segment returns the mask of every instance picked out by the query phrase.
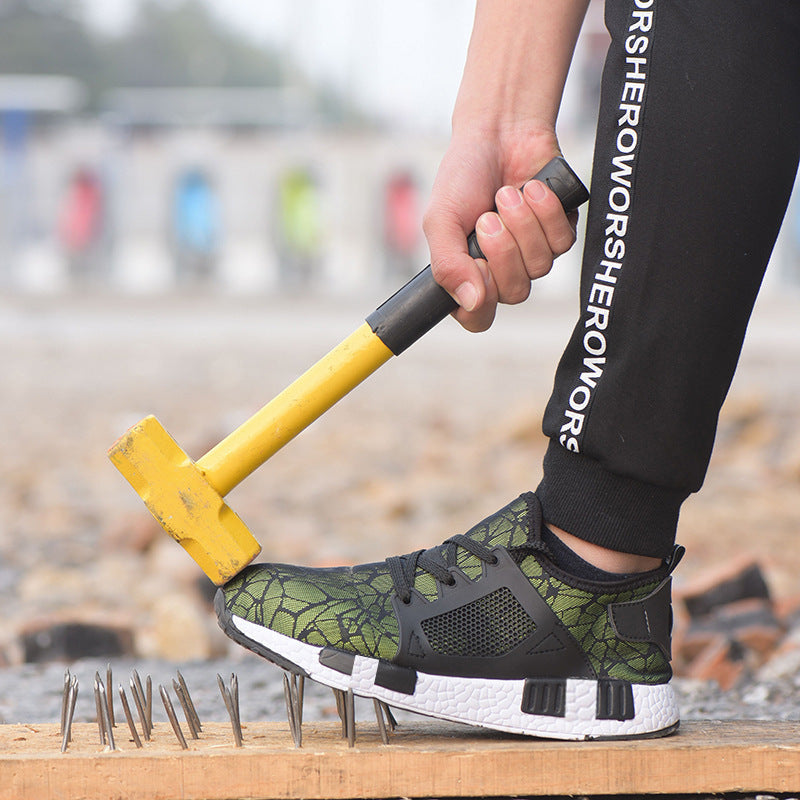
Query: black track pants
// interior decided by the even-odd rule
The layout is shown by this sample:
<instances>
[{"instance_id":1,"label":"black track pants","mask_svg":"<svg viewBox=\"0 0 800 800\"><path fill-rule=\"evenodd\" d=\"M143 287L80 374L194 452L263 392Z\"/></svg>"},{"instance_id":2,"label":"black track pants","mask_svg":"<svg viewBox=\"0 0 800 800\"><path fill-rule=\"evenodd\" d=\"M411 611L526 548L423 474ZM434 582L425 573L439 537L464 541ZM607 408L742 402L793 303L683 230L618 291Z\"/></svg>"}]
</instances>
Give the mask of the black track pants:
<instances>
[{"instance_id":1,"label":"black track pants","mask_svg":"<svg viewBox=\"0 0 800 800\"><path fill-rule=\"evenodd\" d=\"M702 485L713 445L719 411L732 380L751 311L790 196L800 153L800 0L606 0L606 25L613 36L604 71L581 282L581 315L562 358L544 420L544 430L550 441L539 490L547 521L582 538L615 550L664 557L672 550L681 503Z\"/></svg>"}]
</instances>

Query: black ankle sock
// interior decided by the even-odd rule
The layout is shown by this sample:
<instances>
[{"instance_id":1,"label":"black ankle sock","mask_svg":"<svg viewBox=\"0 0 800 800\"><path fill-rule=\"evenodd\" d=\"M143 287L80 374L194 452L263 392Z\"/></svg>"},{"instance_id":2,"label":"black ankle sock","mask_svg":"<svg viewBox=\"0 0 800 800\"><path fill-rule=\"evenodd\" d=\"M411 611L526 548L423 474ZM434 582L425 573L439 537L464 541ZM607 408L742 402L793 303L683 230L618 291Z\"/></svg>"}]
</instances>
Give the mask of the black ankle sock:
<instances>
[{"instance_id":1,"label":"black ankle sock","mask_svg":"<svg viewBox=\"0 0 800 800\"><path fill-rule=\"evenodd\" d=\"M555 564L570 575L595 582L621 581L630 577L636 573L614 573L605 571L587 562L577 554L547 527L543 526L542 539L551 551Z\"/></svg>"}]
</instances>

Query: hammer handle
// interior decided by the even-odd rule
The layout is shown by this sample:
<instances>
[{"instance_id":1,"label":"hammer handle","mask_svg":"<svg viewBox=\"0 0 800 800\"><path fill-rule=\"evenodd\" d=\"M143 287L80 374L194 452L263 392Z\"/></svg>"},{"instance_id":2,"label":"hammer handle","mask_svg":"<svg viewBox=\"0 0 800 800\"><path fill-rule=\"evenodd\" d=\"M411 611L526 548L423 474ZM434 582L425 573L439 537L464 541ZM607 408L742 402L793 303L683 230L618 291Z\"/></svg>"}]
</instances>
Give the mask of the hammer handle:
<instances>
[{"instance_id":1,"label":"hammer handle","mask_svg":"<svg viewBox=\"0 0 800 800\"><path fill-rule=\"evenodd\" d=\"M207 481L221 496L225 495L305 428L394 355L401 353L454 310L458 306L449 294L436 283L429 265L373 312L359 328L241 426L195 463ZM563 159L555 158L532 178L545 182L558 196L566 210L573 210L588 199L588 191ZM470 255L483 259L474 231L469 238Z\"/></svg>"}]
</instances>

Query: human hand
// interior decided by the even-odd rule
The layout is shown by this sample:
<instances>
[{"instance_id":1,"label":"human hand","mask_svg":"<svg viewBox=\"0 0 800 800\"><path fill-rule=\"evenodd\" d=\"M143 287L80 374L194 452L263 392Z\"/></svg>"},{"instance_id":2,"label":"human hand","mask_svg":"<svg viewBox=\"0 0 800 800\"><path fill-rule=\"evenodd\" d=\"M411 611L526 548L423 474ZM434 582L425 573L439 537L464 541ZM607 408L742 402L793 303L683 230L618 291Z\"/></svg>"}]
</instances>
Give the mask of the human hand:
<instances>
[{"instance_id":1,"label":"human hand","mask_svg":"<svg viewBox=\"0 0 800 800\"><path fill-rule=\"evenodd\" d=\"M532 281L548 273L555 258L568 250L576 240L577 212L565 213L559 199L546 185L538 181L529 181L521 192L519 187L553 157L560 154L555 134L547 132L514 136L478 135L454 137L439 169L423 225L430 249L433 274L438 283L456 299L460 307L453 315L469 331L485 331L493 322L498 302L510 304L520 303L529 297ZM467 236L474 228L487 261L471 259L467 249ZM486 211L494 205L497 211Z\"/></svg>"}]
</instances>

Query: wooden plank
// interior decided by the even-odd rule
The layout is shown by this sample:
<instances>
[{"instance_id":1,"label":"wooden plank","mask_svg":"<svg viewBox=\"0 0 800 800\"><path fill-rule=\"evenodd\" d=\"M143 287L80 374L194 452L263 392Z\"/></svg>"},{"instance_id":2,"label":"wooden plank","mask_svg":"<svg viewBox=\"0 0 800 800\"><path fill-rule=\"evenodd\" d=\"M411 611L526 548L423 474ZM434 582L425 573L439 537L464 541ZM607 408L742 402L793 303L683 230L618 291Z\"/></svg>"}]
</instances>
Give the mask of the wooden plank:
<instances>
[{"instance_id":1,"label":"wooden plank","mask_svg":"<svg viewBox=\"0 0 800 800\"><path fill-rule=\"evenodd\" d=\"M251 723L244 726L245 747L235 749L229 725L207 723L199 741L189 740L189 750L182 750L167 723L157 723L152 740L136 750L124 726L116 725L117 751L102 750L96 725L76 724L68 752L61 754L58 725L0 725L0 798L35 798L44 800L115 797L138 800L265 798L505 797L518 795L611 794L696 794L722 792L791 792L800 790L800 723L746 722L686 722L678 733L668 738L627 742L560 742L501 735L466 727L423 721L398 727L388 746L382 745L375 722L358 724L356 746L350 750L340 737L340 723L305 723L303 747L295 750L286 723Z\"/></svg>"}]
</instances>

